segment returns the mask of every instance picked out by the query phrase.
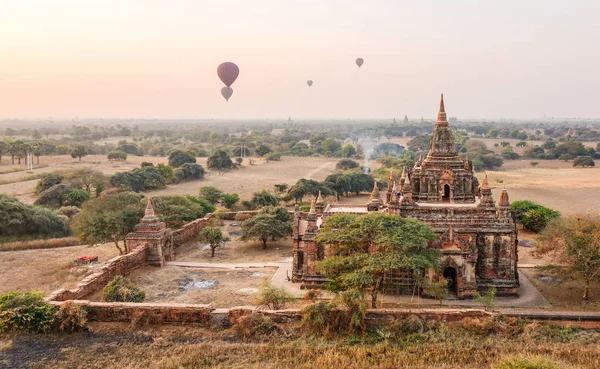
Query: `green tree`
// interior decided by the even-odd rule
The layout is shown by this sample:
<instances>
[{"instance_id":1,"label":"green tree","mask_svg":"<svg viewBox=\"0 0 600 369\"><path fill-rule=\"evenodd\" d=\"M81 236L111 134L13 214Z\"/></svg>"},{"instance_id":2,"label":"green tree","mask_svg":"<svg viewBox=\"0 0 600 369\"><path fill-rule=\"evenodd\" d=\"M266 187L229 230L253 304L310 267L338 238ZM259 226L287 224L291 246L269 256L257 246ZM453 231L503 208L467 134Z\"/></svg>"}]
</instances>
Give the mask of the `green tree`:
<instances>
[{"instance_id":1,"label":"green tree","mask_svg":"<svg viewBox=\"0 0 600 369\"><path fill-rule=\"evenodd\" d=\"M257 206L263 207L271 205L272 206L276 206L279 202L278 198L274 195L270 193L265 190L262 190L262 191L254 193L251 201Z\"/></svg>"},{"instance_id":2,"label":"green tree","mask_svg":"<svg viewBox=\"0 0 600 369\"><path fill-rule=\"evenodd\" d=\"M213 204L215 204L221 201L224 193L215 187L211 186L205 186L200 188L200 196L208 201Z\"/></svg>"},{"instance_id":3,"label":"green tree","mask_svg":"<svg viewBox=\"0 0 600 369\"><path fill-rule=\"evenodd\" d=\"M332 138L327 138L321 143L320 148L322 153L326 155L331 156L338 154L341 150L341 144L336 140Z\"/></svg>"},{"instance_id":4,"label":"green tree","mask_svg":"<svg viewBox=\"0 0 600 369\"><path fill-rule=\"evenodd\" d=\"M350 158L355 156L357 153L356 149L353 145L349 144L347 144L342 147L342 157L346 158Z\"/></svg>"},{"instance_id":5,"label":"green tree","mask_svg":"<svg viewBox=\"0 0 600 369\"><path fill-rule=\"evenodd\" d=\"M426 289L428 295L434 298L440 302L441 307L443 303L443 300L447 299L449 295L448 284L448 280L444 279L445 278L440 278L440 280L436 282L431 282L427 285Z\"/></svg>"},{"instance_id":6,"label":"green tree","mask_svg":"<svg viewBox=\"0 0 600 369\"><path fill-rule=\"evenodd\" d=\"M204 177L205 171L201 165L192 163L186 163L174 170L174 178L171 182L177 183L190 180L202 179Z\"/></svg>"},{"instance_id":7,"label":"green tree","mask_svg":"<svg viewBox=\"0 0 600 369\"><path fill-rule=\"evenodd\" d=\"M168 183L172 181L174 177L174 172L173 168L169 165L161 163L159 163L156 167L158 171L159 171L165 182L166 183Z\"/></svg>"},{"instance_id":8,"label":"green tree","mask_svg":"<svg viewBox=\"0 0 600 369\"><path fill-rule=\"evenodd\" d=\"M127 153L126 153L122 151L112 151L107 154L107 158L110 160L121 161L126 161L127 159Z\"/></svg>"},{"instance_id":9,"label":"green tree","mask_svg":"<svg viewBox=\"0 0 600 369\"><path fill-rule=\"evenodd\" d=\"M385 275L395 270L409 270L415 275L421 275L426 268L437 268L440 255L438 250L427 247L428 242L436 236L426 224L415 219L380 213L371 213L363 216L348 214L333 215L324 222L316 238L316 242L330 246L330 257L317 264L317 270L331 280L327 287L332 291L358 290L370 294L373 309L377 307L378 296L384 287L383 283Z\"/></svg>"},{"instance_id":10,"label":"green tree","mask_svg":"<svg viewBox=\"0 0 600 369\"><path fill-rule=\"evenodd\" d=\"M74 217L73 222L73 227L80 240L90 245L95 245L100 243L113 242L121 254L125 254L130 251L125 238L127 234L133 231L135 226L139 223L144 214L144 204L141 202L142 196L134 192L123 192L101 197L87 201L84 205L81 212Z\"/></svg>"},{"instance_id":11,"label":"green tree","mask_svg":"<svg viewBox=\"0 0 600 369\"><path fill-rule=\"evenodd\" d=\"M279 184L275 184L274 187L276 191L276 192L281 193L285 192L287 190L288 186L289 185L285 183L281 183Z\"/></svg>"},{"instance_id":12,"label":"green tree","mask_svg":"<svg viewBox=\"0 0 600 369\"><path fill-rule=\"evenodd\" d=\"M43 143L41 142L37 142L32 145L31 146L31 152L36 158L37 163L39 166L39 162L40 156L44 154L45 152L45 147ZM1 156L0 158L1 160Z\"/></svg>"},{"instance_id":13,"label":"green tree","mask_svg":"<svg viewBox=\"0 0 600 369\"><path fill-rule=\"evenodd\" d=\"M291 233L291 222L282 222L276 215L261 213L247 220L242 223L242 228L245 232L241 238L243 240L247 240L256 238L261 240L263 244L263 249L267 249L267 241L271 238L275 239L284 237L288 237Z\"/></svg>"},{"instance_id":14,"label":"green tree","mask_svg":"<svg viewBox=\"0 0 600 369\"><path fill-rule=\"evenodd\" d=\"M223 150L216 150L212 155L208 157L207 162L207 167L211 170L216 170L220 174L226 169L231 169L233 164L232 160L227 153Z\"/></svg>"},{"instance_id":15,"label":"green tree","mask_svg":"<svg viewBox=\"0 0 600 369\"><path fill-rule=\"evenodd\" d=\"M63 199L62 204L66 206L75 206L79 207L86 201L90 199L91 195L87 191L80 189L76 188L63 195Z\"/></svg>"},{"instance_id":16,"label":"green tree","mask_svg":"<svg viewBox=\"0 0 600 369\"><path fill-rule=\"evenodd\" d=\"M263 156L272 152L271 148L266 145L262 144L258 146L255 151L257 155Z\"/></svg>"},{"instance_id":17,"label":"green tree","mask_svg":"<svg viewBox=\"0 0 600 369\"><path fill-rule=\"evenodd\" d=\"M353 160L349 159L340 159L336 164L336 169L341 170L348 170L358 168L360 167L359 163Z\"/></svg>"},{"instance_id":18,"label":"green tree","mask_svg":"<svg viewBox=\"0 0 600 369\"><path fill-rule=\"evenodd\" d=\"M84 157L88 155L88 150L86 146L82 145L77 145L71 152L71 157L74 158L78 158L79 161L81 161L82 157Z\"/></svg>"},{"instance_id":19,"label":"green tree","mask_svg":"<svg viewBox=\"0 0 600 369\"><path fill-rule=\"evenodd\" d=\"M573 162L573 167L581 166L582 167L594 167L595 163L591 156L578 156Z\"/></svg>"},{"instance_id":20,"label":"green tree","mask_svg":"<svg viewBox=\"0 0 600 369\"><path fill-rule=\"evenodd\" d=\"M63 237L69 235L70 231L68 225L59 218L55 213L48 209L24 204L18 200L4 194L0 194L0 235L5 236L21 237L25 236L29 237L33 236L42 238L53 237Z\"/></svg>"},{"instance_id":21,"label":"green tree","mask_svg":"<svg viewBox=\"0 0 600 369\"><path fill-rule=\"evenodd\" d=\"M316 197L320 191L323 196L333 195L337 194L332 187L332 182L331 184L326 178L326 182L319 182L309 179L303 178L299 180L295 184L288 189L288 194L294 198L297 202L301 202L304 197L311 195ZM371 181L371 188L373 185Z\"/></svg>"},{"instance_id":22,"label":"green tree","mask_svg":"<svg viewBox=\"0 0 600 369\"><path fill-rule=\"evenodd\" d=\"M9 147L8 143L4 141L0 141L0 165L2 161L2 156L8 152Z\"/></svg>"},{"instance_id":23,"label":"green tree","mask_svg":"<svg viewBox=\"0 0 600 369\"><path fill-rule=\"evenodd\" d=\"M171 152L169 155L169 165L174 168L177 168L187 163L196 163L196 159L194 156L187 152L179 150L178 150Z\"/></svg>"},{"instance_id":24,"label":"green tree","mask_svg":"<svg viewBox=\"0 0 600 369\"><path fill-rule=\"evenodd\" d=\"M166 223L168 227L176 229L191 221L201 218L205 215L216 210L215 206L205 200L193 196L171 195L159 196L153 198L153 206L156 213L159 218Z\"/></svg>"},{"instance_id":25,"label":"green tree","mask_svg":"<svg viewBox=\"0 0 600 369\"><path fill-rule=\"evenodd\" d=\"M231 209L238 202L240 198L238 194L236 193L233 193L229 194L223 194L221 201L223 206L228 209Z\"/></svg>"},{"instance_id":26,"label":"green tree","mask_svg":"<svg viewBox=\"0 0 600 369\"><path fill-rule=\"evenodd\" d=\"M107 177L101 172L88 167L84 168L77 169L71 174L67 176L66 182L75 188L79 188L84 190L90 193L95 190L101 189L100 193L108 182Z\"/></svg>"},{"instance_id":27,"label":"green tree","mask_svg":"<svg viewBox=\"0 0 600 369\"><path fill-rule=\"evenodd\" d=\"M559 218L560 213L550 208L545 207L529 200L522 200L520 201L514 201L511 203L511 207L514 212L517 223L522 224L525 229L535 232L539 232L546 227L549 221L555 218Z\"/></svg>"},{"instance_id":28,"label":"green tree","mask_svg":"<svg viewBox=\"0 0 600 369\"><path fill-rule=\"evenodd\" d=\"M216 227L205 227L200 231L198 236L200 241L208 244L211 250L211 257L214 257L216 249L221 246L221 244L227 240L223 234L220 228Z\"/></svg>"},{"instance_id":29,"label":"green tree","mask_svg":"<svg viewBox=\"0 0 600 369\"><path fill-rule=\"evenodd\" d=\"M556 218L550 221L548 225L540 235L538 246L536 251L540 254L549 254L559 263L565 265L583 278L583 299L588 300L591 281L597 279L600 275L600 217L596 215L589 214L585 215L579 215Z\"/></svg>"}]
</instances>

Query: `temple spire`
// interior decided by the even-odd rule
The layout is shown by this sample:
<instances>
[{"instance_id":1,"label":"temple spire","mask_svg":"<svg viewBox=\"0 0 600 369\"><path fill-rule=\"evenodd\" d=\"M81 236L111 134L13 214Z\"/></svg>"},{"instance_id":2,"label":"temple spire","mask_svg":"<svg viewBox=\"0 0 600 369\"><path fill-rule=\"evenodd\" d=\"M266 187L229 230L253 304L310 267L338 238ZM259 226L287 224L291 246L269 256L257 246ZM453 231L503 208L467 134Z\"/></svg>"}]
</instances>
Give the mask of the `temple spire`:
<instances>
[{"instance_id":1,"label":"temple spire","mask_svg":"<svg viewBox=\"0 0 600 369\"><path fill-rule=\"evenodd\" d=\"M322 199L321 191L319 191L318 196L316 200L316 204L323 204L324 202L323 197Z\"/></svg>"},{"instance_id":2,"label":"temple spire","mask_svg":"<svg viewBox=\"0 0 600 369\"><path fill-rule=\"evenodd\" d=\"M446 125L448 124L445 109L443 94L441 94L441 97L439 111L438 113L436 125Z\"/></svg>"}]
</instances>

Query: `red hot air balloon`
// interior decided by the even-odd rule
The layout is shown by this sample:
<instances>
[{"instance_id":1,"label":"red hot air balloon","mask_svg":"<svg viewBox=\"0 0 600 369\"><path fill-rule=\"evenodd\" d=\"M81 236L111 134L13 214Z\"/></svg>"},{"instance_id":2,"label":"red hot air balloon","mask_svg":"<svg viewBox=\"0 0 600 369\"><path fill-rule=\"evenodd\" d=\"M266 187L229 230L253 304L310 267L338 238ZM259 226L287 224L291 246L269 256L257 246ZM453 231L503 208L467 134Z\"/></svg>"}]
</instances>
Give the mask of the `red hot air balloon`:
<instances>
[{"instance_id":1,"label":"red hot air balloon","mask_svg":"<svg viewBox=\"0 0 600 369\"><path fill-rule=\"evenodd\" d=\"M218 76L221 80L227 87L231 87L231 86L236 80L239 74L239 69L237 65L231 62L224 62L218 66L217 71Z\"/></svg>"},{"instance_id":2,"label":"red hot air balloon","mask_svg":"<svg viewBox=\"0 0 600 369\"><path fill-rule=\"evenodd\" d=\"M363 65L364 61L364 59L362 58L357 58L355 61L355 62L359 68Z\"/></svg>"},{"instance_id":3,"label":"red hot air balloon","mask_svg":"<svg viewBox=\"0 0 600 369\"><path fill-rule=\"evenodd\" d=\"M230 87L223 87L221 90L222 97L223 96L226 100L227 103L230 97L231 97L233 93L233 89Z\"/></svg>"},{"instance_id":4,"label":"red hot air balloon","mask_svg":"<svg viewBox=\"0 0 600 369\"><path fill-rule=\"evenodd\" d=\"M311 87L313 83L313 81L312 80L308 80L307 83L308 87Z\"/></svg>"}]
</instances>

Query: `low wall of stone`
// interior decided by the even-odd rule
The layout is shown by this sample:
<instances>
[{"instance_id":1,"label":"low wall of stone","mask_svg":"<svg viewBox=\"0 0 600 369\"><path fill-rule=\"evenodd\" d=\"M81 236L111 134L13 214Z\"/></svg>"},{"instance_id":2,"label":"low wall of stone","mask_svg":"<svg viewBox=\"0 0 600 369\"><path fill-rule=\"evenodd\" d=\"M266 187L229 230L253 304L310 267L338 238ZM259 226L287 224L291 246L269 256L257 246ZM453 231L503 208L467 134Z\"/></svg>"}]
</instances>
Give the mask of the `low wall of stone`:
<instances>
[{"instance_id":1,"label":"low wall of stone","mask_svg":"<svg viewBox=\"0 0 600 369\"><path fill-rule=\"evenodd\" d=\"M130 322L134 320L140 320L152 324L177 323L193 323L208 326L227 327L237 324L240 318L256 312L269 317L276 323L287 323L301 320L302 314L300 309L276 310L263 310L250 306L227 308L214 308L209 305L187 304L139 303L124 303L92 302L85 300L73 300L71 303L84 307L88 313L89 321L108 322ZM415 315L422 319L446 321L448 322L459 321L465 318L478 318L491 317L497 314L476 309L372 309L367 311L366 319L368 325L385 324L398 319L403 319L411 315ZM55 305L59 306L63 302L51 301Z\"/></svg>"},{"instance_id":2,"label":"low wall of stone","mask_svg":"<svg viewBox=\"0 0 600 369\"><path fill-rule=\"evenodd\" d=\"M129 254L118 256L106 262L106 264L90 275L86 277L73 289L64 289L58 290L49 295L47 300L52 301L78 300L86 297L92 294L102 288L116 276L129 274L134 269L145 264L146 254L146 246L135 250Z\"/></svg>"}]
</instances>

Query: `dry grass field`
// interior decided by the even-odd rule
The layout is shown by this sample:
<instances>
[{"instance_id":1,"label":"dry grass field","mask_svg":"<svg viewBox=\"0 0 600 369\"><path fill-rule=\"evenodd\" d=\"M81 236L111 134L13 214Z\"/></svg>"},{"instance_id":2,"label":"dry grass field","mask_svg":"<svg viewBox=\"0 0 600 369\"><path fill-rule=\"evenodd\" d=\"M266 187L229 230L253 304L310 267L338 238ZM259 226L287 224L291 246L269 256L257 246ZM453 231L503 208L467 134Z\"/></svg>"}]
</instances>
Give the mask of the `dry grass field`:
<instances>
[{"instance_id":1,"label":"dry grass field","mask_svg":"<svg viewBox=\"0 0 600 369\"><path fill-rule=\"evenodd\" d=\"M221 175L209 172L203 180L187 182L177 185L171 185L164 189L150 192L150 195L183 194L197 194L200 186L214 186L228 193L238 193L243 199L251 197L253 193L263 189L272 190L274 184L281 183L293 184L299 179L305 177L317 180L322 180L335 169L336 159L315 157L283 157L282 160L266 162L262 159L254 158L255 165L250 165L247 158L240 169L226 172ZM67 171L84 167L90 167L109 175L138 168L143 161L155 163L168 163L167 157L147 157L129 156L126 162L111 162L101 155L90 155L79 161L68 156L41 157L41 163L45 166L34 170L35 174L56 171ZM0 183L4 183L14 181L14 183L0 184L0 193L4 193L14 196L27 203L31 203L35 200L34 191L37 180L27 180L29 175L25 170L27 166L22 166L6 164L5 158L0 169ZM206 158L197 158L197 162L206 168ZM20 168L24 170L16 172L12 171Z\"/></svg>"},{"instance_id":2,"label":"dry grass field","mask_svg":"<svg viewBox=\"0 0 600 369\"><path fill-rule=\"evenodd\" d=\"M108 260L118 255L118 251L113 244L104 244L95 247L79 246L43 250L33 250L0 252L0 294L12 291L39 291L46 294L61 288L72 288L92 270L99 267ZM99 256L99 262L88 266L73 267L72 261L82 256Z\"/></svg>"},{"instance_id":3,"label":"dry grass field","mask_svg":"<svg viewBox=\"0 0 600 369\"><path fill-rule=\"evenodd\" d=\"M92 323L88 332L68 334L0 336L0 366L13 369L28 368L117 368L168 369L191 368L238 369L323 369L327 368L364 369L368 368L387 369L406 369L410 368L439 369L459 368L464 369L537 368L596 369L600 366L600 350L597 333L552 327L542 323L533 322L526 325L523 332L515 334L508 331L488 332L480 328L478 333L467 331L468 327L444 323L423 333L400 333L393 336L383 337L372 334L364 336L336 337L329 339L302 336L302 331L292 324L270 337L241 340L233 329L216 331L192 325L176 326L133 326L125 323ZM512 357L543 357L557 364L550 366L497 366L501 360ZM386 334L393 327L383 327L379 331ZM482 322L476 321L471 323L473 327L482 326Z\"/></svg>"}]
</instances>

